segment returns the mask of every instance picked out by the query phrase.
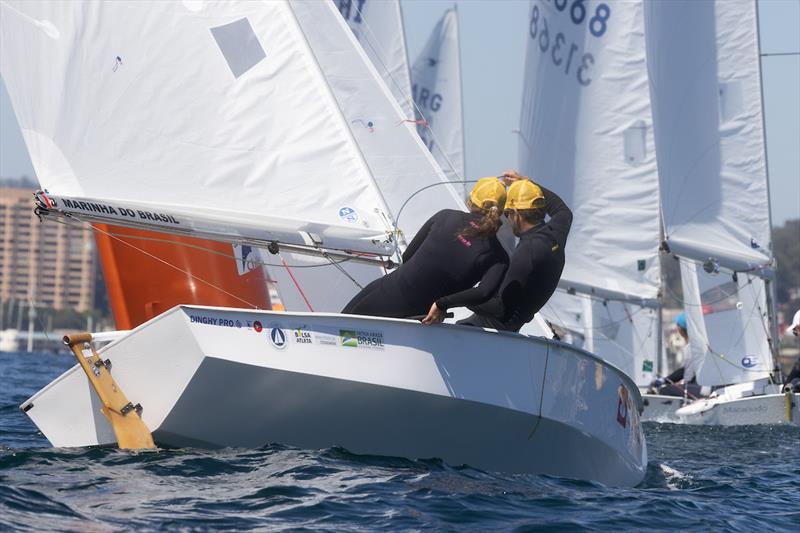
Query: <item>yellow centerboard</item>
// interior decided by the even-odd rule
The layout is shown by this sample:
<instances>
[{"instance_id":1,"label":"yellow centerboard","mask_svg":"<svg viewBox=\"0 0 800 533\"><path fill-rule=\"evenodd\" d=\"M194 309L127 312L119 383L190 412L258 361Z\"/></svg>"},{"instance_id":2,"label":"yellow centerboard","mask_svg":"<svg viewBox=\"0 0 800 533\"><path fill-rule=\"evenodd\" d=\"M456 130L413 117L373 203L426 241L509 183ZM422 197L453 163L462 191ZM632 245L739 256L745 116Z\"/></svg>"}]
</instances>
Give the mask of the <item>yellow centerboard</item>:
<instances>
[{"instance_id":1,"label":"yellow centerboard","mask_svg":"<svg viewBox=\"0 0 800 533\"><path fill-rule=\"evenodd\" d=\"M90 333L83 333L64 337L64 343L68 345L84 371L103 406L101 410L112 425L119 447L125 449L152 449L156 447L150 431L142 420L139 413L141 409L131 403L116 383L110 373L108 365L102 361L91 345L92 338ZM90 351L91 355L87 356L86 351Z\"/></svg>"}]
</instances>

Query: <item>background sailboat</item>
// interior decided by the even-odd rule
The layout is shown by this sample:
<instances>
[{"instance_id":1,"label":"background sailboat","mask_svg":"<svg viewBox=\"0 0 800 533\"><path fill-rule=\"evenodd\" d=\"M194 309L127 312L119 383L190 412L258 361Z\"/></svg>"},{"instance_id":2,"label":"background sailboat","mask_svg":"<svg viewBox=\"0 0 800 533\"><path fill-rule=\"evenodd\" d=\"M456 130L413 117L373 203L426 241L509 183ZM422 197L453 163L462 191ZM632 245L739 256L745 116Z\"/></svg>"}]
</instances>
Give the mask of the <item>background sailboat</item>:
<instances>
[{"instance_id":1,"label":"background sailboat","mask_svg":"<svg viewBox=\"0 0 800 533\"><path fill-rule=\"evenodd\" d=\"M771 231L757 23L757 3L743 0L732 2L653 2L646 5L645 16L646 39L666 243L671 253L679 258L691 353L686 380L694 376L700 385L715 386L748 382L747 387L730 389L744 396L768 392L770 379L779 379L775 367L777 341L773 294L774 265L771 249ZM730 410L705 401L707 412L682 409L692 421L704 423L758 423L792 421L791 409L781 409L782 398L777 397L779 417L765 413L765 418L718 414ZM672 23L681 26L680 38L674 33Z\"/></svg>"},{"instance_id":2,"label":"background sailboat","mask_svg":"<svg viewBox=\"0 0 800 533\"><path fill-rule=\"evenodd\" d=\"M411 80L400 0L369 1L365 0L332 0L363 48L372 63L378 71L403 111L404 116L409 119L413 119L415 115L411 99Z\"/></svg>"},{"instance_id":3,"label":"background sailboat","mask_svg":"<svg viewBox=\"0 0 800 533\"><path fill-rule=\"evenodd\" d=\"M465 199L470 185L466 183L463 115L458 20L457 10L453 8L446 11L433 30L426 44L413 64L412 73L412 88L417 117L419 134L440 165L448 179L458 184Z\"/></svg>"}]
</instances>

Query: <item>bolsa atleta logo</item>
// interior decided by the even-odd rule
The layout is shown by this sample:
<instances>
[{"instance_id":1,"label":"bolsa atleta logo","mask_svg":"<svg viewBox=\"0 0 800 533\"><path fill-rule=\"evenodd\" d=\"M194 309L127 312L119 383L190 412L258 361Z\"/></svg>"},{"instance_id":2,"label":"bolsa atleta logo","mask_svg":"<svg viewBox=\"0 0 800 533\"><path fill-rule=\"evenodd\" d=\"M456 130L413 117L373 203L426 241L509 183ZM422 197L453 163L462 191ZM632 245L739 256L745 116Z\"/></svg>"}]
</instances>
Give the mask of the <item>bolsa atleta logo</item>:
<instances>
[{"instance_id":1,"label":"bolsa atleta logo","mask_svg":"<svg viewBox=\"0 0 800 533\"><path fill-rule=\"evenodd\" d=\"M344 330L339 330L339 345L347 347L358 348L384 350L383 336L382 332L378 331Z\"/></svg>"}]
</instances>

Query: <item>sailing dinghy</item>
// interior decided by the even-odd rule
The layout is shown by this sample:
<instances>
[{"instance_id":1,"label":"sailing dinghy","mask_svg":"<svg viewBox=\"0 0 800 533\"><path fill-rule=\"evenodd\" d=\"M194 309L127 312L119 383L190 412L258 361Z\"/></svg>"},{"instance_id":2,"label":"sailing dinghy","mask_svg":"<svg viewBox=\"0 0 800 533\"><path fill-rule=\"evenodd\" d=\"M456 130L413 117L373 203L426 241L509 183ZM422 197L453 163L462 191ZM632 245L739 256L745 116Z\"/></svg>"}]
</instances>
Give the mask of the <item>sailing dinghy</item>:
<instances>
[{"instance_id":1,"label":"sailing dinghy","mask_svg":"<svg viewBox=\"0 0 800 533\"><path fill-rule=\"evenodd\" d=\"M666 249L679 259L691 354L684 379L695 377L699 385L719 388L707 399L698 399L674 412L682 423L731 425L800 423L800 393L783 392L776 362L778 336L774 308L774 263L771 248L771 227L761 84L757 8L756 2L749 0L649 2L645 4L645 31Z\"/></svg>"},{"instance_id":2,"label":"sailing dinghy","mask_svg":"<svg viewBox=\"0 0 800 533\"><path fill-rule=\"evenodd\" d=\"M339 445L355 453L437 458L490 470L541 473L629 486L642 481L648 457L640 421L641 396L626 374L585 351L551 340L453 325L426 327L412 321L331 314L364 283L381 275L432 211L431 206L456 207L461 201L331 2L123 3L0 3L0 48L2 72L43 189L36 199L44 221L55 218L70 223L103 222L268 248L282 277L288 312L189 306L174 307L130 331L119 332L99 351L82 337L67 339L77 356L92 362L69 370L20 406L54 446L114 445L119 428L99 410L140 418L158 446L258 446L273 442L313 449ZM121 407L93 392L103 386L94 375L128 399Z\"/></svg>"}]
</instances>

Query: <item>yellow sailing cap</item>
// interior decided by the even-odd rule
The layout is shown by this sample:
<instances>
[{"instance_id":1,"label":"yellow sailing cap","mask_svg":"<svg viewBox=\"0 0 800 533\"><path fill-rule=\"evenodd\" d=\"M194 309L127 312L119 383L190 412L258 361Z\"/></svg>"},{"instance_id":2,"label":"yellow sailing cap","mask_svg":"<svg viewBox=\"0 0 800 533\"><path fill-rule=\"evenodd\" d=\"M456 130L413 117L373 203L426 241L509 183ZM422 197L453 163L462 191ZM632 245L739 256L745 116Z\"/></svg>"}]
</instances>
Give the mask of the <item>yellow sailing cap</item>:
<instances>
[{"instance_id":1,"label":"yellow sailing cap","mask_svg":"<svg viewBox=\"0 0 800 533\"><path fill-rule=\"evenodd\" d=\"M508 190L506 209L514 209L523 210L541 207L544 205L544 196L540 187L529 180L525 179L516 181L511 184Z\"/></svg>"},{"instance_id":2,"label":"yellow sailing cap","mask_svg":"<svg viewBox=\"0 0 800 533\"><path fill-rule=\"evenodd\" d=\"M506 191L505 187L497 177L485 177L478 180L471 192L469 198L472 204L481 209L487 209L491 207L496 207L502 212L506 199Z\"/></svg>"}]
</instances>

